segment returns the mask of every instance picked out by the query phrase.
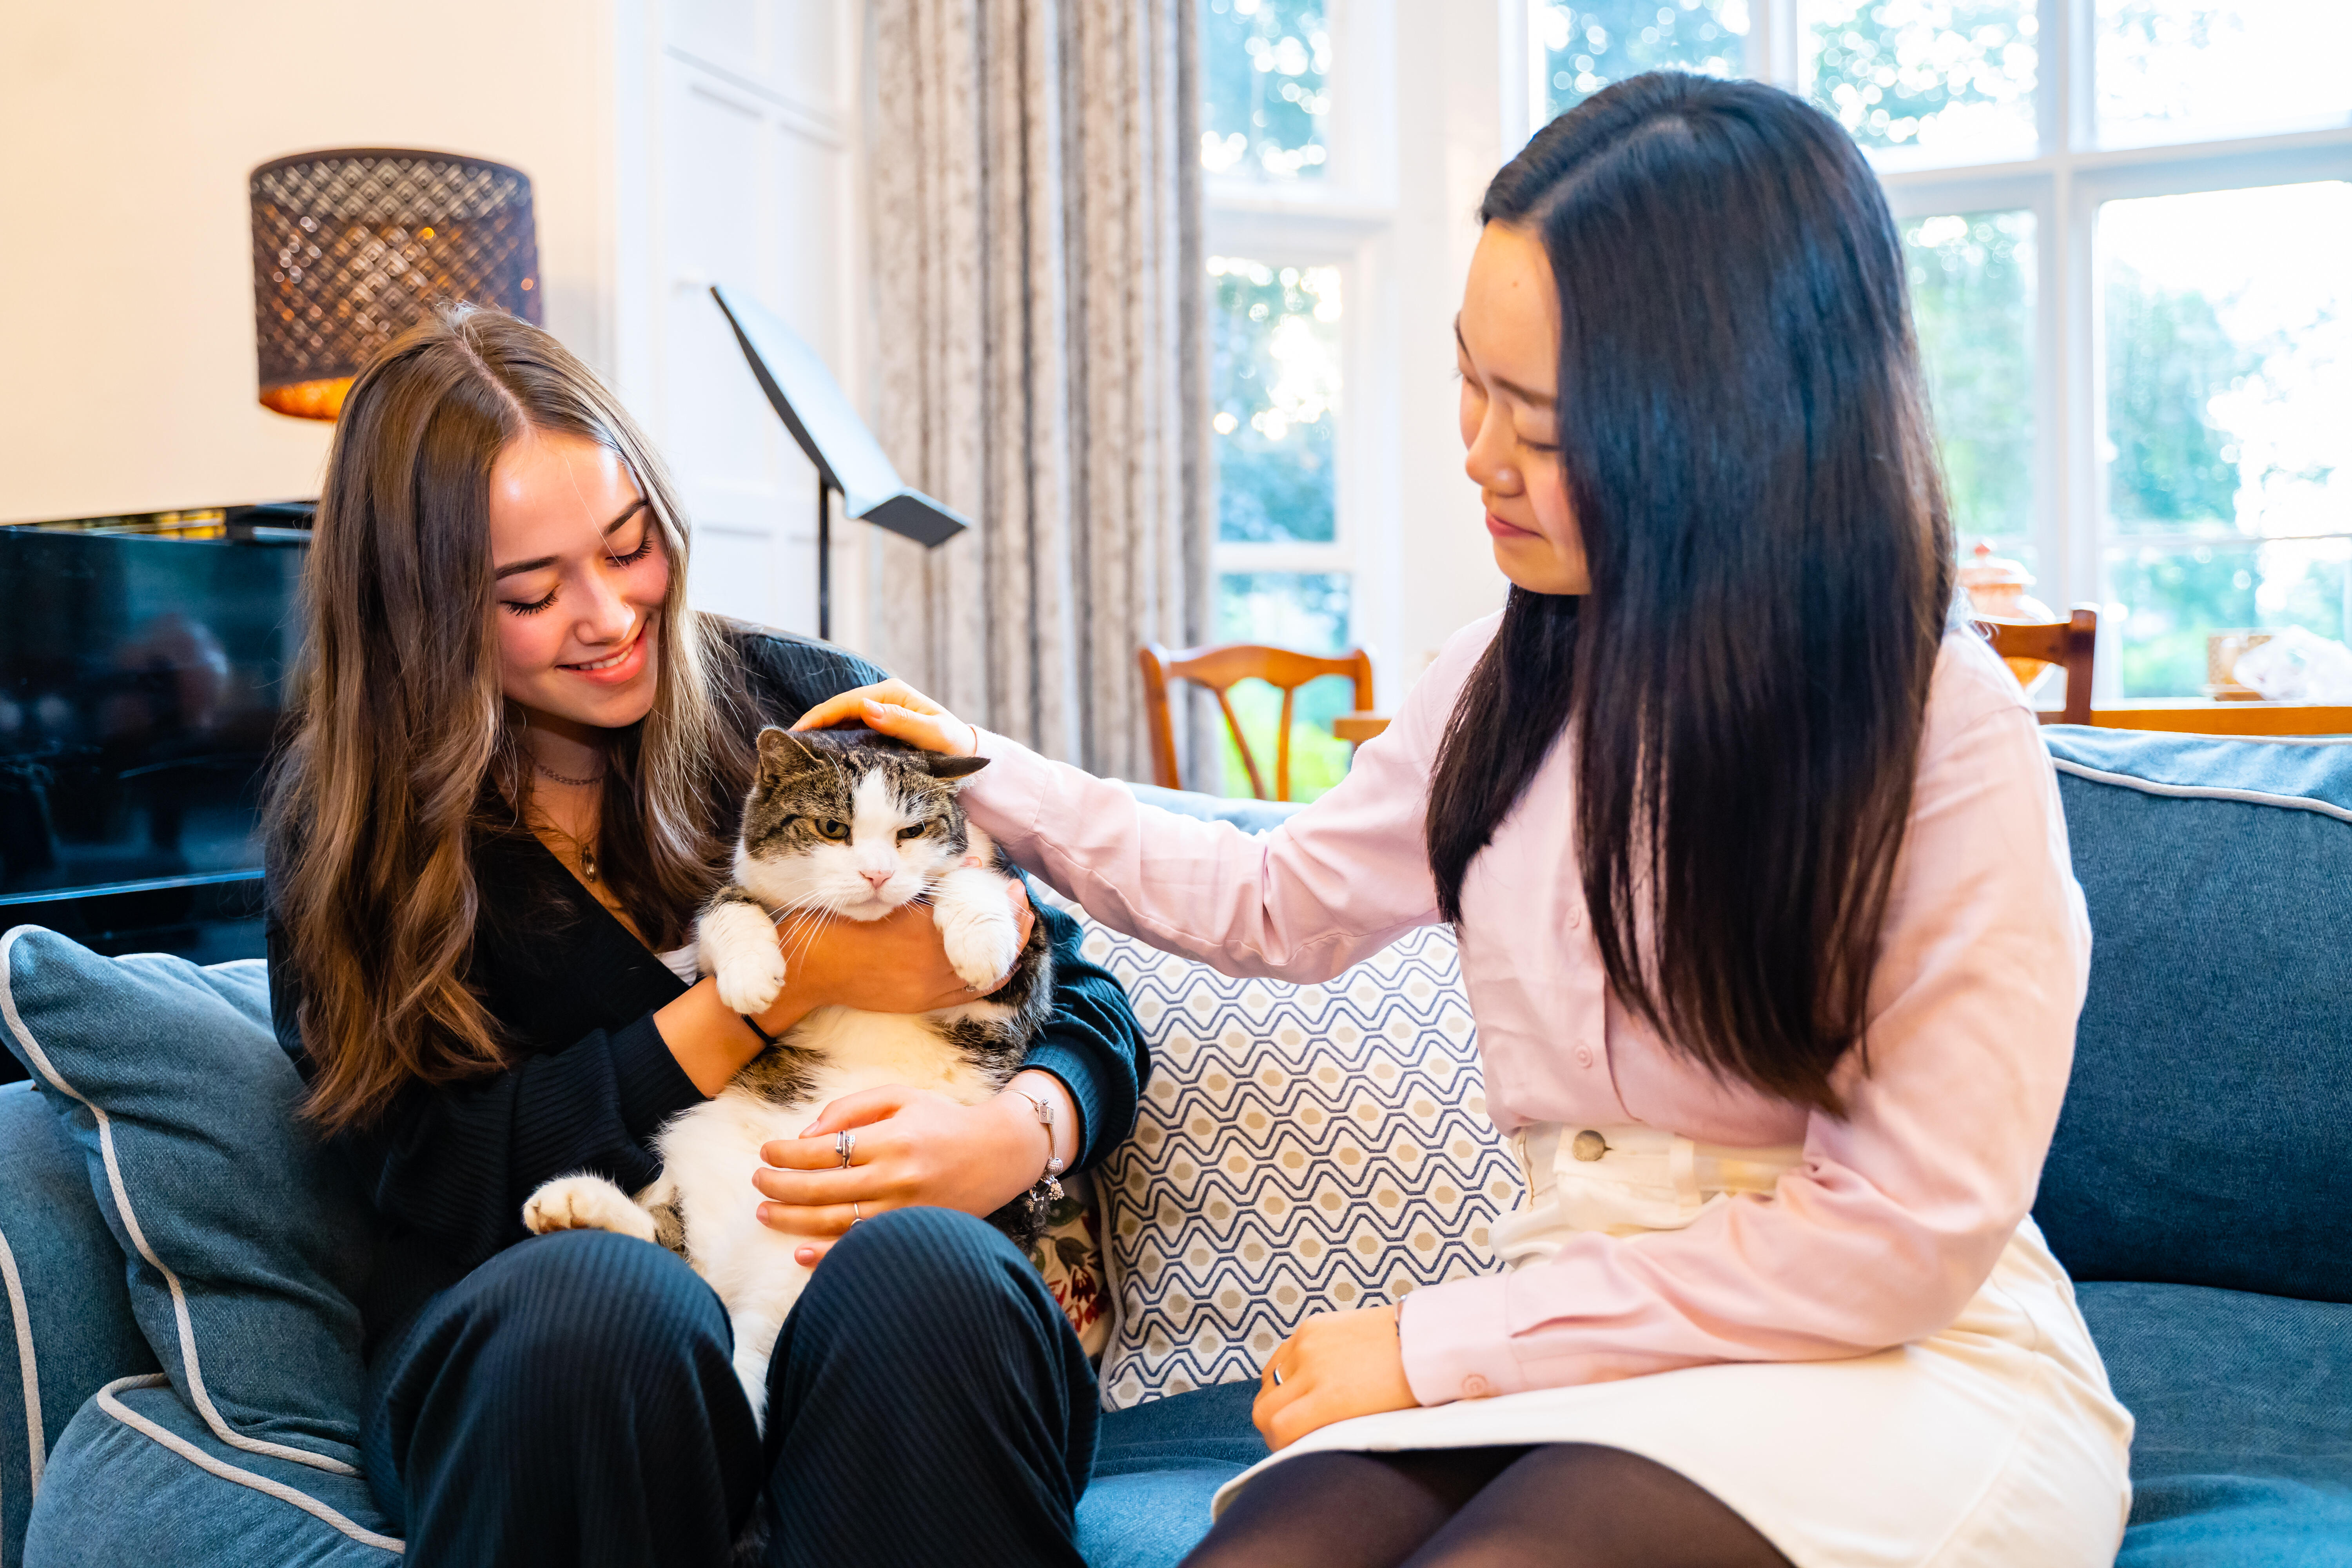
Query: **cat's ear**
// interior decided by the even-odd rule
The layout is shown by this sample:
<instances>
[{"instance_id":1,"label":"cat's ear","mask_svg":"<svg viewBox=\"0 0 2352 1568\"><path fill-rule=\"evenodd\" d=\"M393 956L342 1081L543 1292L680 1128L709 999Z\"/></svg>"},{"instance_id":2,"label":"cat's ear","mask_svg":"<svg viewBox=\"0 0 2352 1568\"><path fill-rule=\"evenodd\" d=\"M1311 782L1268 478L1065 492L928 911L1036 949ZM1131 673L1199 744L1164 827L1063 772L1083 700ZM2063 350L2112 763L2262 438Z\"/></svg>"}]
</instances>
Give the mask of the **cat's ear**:
<instances>
[{"instance_id":1,"label":"cat's ear","mask_svg":"<svg viewBox=\"0 0 2352 1568\"><path fill-rule=\"evenodd\" d=\"M815 749L789 731L772 726L761 729L757 738L757 752L761 771L779 777L807 770L817 763L818 757Z\"/></svg>"},{"instance_id":2,"label":"cat's ear","mask_svg":"<svg viewBox=\"0 0 2352 1568\"><path fill-rule=\"evenodd\" d=\"M958 780L969 776L987 765L988 758L976 756L961 757L926 752L920 754L930 775L943 781Z\"/></svg>"}]
</instances>

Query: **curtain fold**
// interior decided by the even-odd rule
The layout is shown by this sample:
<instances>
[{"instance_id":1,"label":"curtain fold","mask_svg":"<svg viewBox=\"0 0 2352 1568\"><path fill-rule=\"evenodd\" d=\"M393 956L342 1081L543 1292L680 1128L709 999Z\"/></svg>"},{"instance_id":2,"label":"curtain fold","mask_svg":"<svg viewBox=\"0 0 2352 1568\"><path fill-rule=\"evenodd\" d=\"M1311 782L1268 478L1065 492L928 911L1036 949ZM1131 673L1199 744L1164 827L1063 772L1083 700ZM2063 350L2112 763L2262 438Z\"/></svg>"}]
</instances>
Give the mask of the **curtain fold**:
<instances>
[{"instance_id":1,"label":"curtain fold","mask_svg":"<svg viewBox=\"0 0 2352 1568\"><path fill-rule=\"evenodd\" d=\"M1149 779L1151 761L1134 656L1145 640L1181 646L1206 640L1211 588L1196 45L1189 0L872 0L870 183L879 437L908 481L974 519L976 529L933 552L877 532L867 571L869 655L966 717L1101 774ZM1188 779L1213 753L1186 742ZM1180 735L1206 734L1180 710Z\"/></svg>"}]
</instances>

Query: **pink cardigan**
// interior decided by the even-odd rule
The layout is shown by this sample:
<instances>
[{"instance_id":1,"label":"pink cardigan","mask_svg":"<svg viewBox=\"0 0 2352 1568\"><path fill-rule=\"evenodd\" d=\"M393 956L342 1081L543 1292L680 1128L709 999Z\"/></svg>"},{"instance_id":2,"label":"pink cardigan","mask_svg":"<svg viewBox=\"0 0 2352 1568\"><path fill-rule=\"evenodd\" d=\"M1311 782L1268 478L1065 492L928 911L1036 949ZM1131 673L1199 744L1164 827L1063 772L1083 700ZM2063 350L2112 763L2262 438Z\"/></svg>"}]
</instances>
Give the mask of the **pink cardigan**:
<instances>
[{"instance_id":1,"label":"pink cardigan","mask_svg":"<svg viewBox=\"0 0 2352 1568\"><path fill-rule=\"evenodd\" d=\"M1573 859L1570 748L1559 747L1466 878L1459 949L1494 1120L1507 1133L1531 1123L1640 1123L1733 1146L1803 1143L1804 1159L1770 1196L1741 1195L1679 1231L1573 1237L1554 1258L1506 1273L1426 1287L1406 1297L1400 1323L1406 1372L1420 1403L1600 1381L1714 1362L1827 1359L1862 1354L1935 1333L1958 1317L2029 1211L2067 1079L2091 942L2051 766L2017 683L1980 640L1955 633L1934 671L1913 805L1871 990L1868 1074L1851 1057L1839 1072L1851 1113L1842 1121L1716 1079L1667 1048L1613 1000L1591 937ZM987 767L964 788L966 806L1014 856L1108 925L1234 974L1321 982L1438 915L1422 828L1434 756L1454 699L1496 628L1497 616L1459 633L1338 787L1263 837L1139 805L1128 790L982 731Z\"/></svg>"}]
</instances>

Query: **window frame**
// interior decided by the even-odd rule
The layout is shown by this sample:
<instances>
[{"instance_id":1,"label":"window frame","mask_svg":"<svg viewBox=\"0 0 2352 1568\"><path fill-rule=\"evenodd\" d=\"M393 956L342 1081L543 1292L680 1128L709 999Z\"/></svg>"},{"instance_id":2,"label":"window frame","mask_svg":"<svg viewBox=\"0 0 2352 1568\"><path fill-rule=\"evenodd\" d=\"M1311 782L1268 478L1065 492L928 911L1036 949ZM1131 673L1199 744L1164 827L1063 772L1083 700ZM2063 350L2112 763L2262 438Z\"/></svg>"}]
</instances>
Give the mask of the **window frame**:
<instances>
[{"instance_id":1,"label":"window frame","mask_svg":"<svg viewBox=\"0 0 2352 1568\"><path fill-rule=\"evenodd\" d=\"M2120 618L2109 600L2104 557L2118 545L2214 544L2214 538L2147 532L2120 533L2109 514L2105 450L2106 395L2096 217L2105 201L2352 178L2352 125L2266 134L2234 134L2102 149L2095 139L2095 0L2037 0L2041 69L2035 97L2036 155L1979 163L1927 164L1910 158L1874 160L1895 219L2000 210L2030 210L2035 218L2033 544L2039 560L2036 595L2056 606L2093 601L2102 608L2095 696L2101 703L2121 700ZM1506 145L1514 152L1541 122L1547 70L1537 29L1541 0L1498 0L1504 8L1506 62ZM1759 79L1803 95L1811 86L1801 32L1801 0L1751 0L1748 58ZM2339 532L2320 537L2352 537L2352 517Z\"/></svg>"},{"instance_id":2,"label":"window frame","mask_svg":"<svg viewBox=\"0 0 2352 1568\"><path fill-rule=\"evenodd\" d=\"M1329 542L1211 542L1212 618L1222 606L1221 579L1229 573L1336 573L1349 577L1349 645L1370 651L1381 689L1391 690L1401 570L1395 487L1379 482L1398 439L1398 327L1393 308L1391 243L1398 209L1399 163L1393 103L1396 89L1394 0L1326 0L1326 17L1332 33L1331 109L1324 122L1328 155L1320 177L1284 183L1203 172L1204 255L1249 258L1274 266L1335 266L1340 275L1340 394L1334 434L1334 530Z\"/></svg>"}]
</instances>

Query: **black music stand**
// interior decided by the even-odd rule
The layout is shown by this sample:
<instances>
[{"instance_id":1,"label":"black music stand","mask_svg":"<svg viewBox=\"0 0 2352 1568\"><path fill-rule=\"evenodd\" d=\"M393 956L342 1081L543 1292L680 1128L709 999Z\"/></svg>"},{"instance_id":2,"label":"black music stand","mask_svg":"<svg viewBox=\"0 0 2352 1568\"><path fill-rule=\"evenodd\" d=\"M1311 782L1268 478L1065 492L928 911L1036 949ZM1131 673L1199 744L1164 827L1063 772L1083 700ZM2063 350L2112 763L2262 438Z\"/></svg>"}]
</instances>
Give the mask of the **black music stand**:
<instances>
[{"instance_id":1,"label":"black music stand","mask_svg":"<svg viewBox=\"0 0 2352 1568\"><path fill-rule=\"evenodd\" d=\"M822 359L780 319L752 300L714 284L710 291L732 330L762 391L817 472L818 636L830 641L830 496L840 493L845 512L933 549L971 525L967 519L904 483Z\"/></svg>"}]
</instances>

